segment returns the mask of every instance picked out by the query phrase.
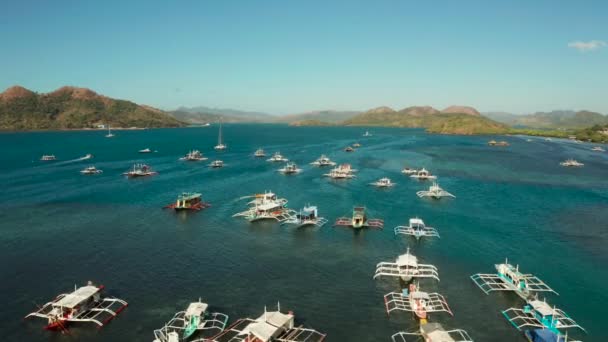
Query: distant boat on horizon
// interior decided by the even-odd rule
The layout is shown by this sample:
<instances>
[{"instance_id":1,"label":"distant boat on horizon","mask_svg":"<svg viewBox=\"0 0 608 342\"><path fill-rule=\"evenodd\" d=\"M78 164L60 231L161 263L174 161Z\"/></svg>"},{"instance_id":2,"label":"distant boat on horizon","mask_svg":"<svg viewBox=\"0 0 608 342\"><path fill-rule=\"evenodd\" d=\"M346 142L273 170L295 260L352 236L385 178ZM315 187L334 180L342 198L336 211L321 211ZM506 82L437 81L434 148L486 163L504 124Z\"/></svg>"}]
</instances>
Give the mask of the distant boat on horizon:
<instances>
[{"instance_id":1,"label":"distant boat on horizon","mask_svg":"<svg viewBox=\"0 0 608 342\"><path fill-rule=\"evenodd\" d=\"M222 122L220 118L219 126L218 143L214 148L214 149L219 151L227 149L227 146L223 143L222 132Z\"/></svg>"},{"instance_id":2,"label":"distant boat on horizon","mask_svg":"<svg viewBox=\"0 0 608 342\"><path fill-rule=\"evenodd\" d=\"M111 130L111 127L112 126L108 125L108 134L104 137L109 138L113 137L116 135L112 134Z\"/></svg>"}]
</instances>

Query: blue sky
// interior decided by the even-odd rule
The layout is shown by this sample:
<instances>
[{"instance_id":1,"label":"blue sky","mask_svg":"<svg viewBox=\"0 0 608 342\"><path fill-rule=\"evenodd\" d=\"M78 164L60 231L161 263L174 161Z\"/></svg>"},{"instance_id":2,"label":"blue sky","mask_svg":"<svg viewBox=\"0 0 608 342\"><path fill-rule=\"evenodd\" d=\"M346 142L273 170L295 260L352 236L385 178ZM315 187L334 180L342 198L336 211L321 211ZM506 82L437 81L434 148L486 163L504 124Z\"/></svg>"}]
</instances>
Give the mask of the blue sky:
<instances>
[{"instance_id":1,"label":"blue sky","mask_svg":"<svg viewBox=\"0 0 608 342\"><path fill-rule=\"evenodd\" d=\"M608 45L608 1L487 1L354 1L255 1L251 0L183 1L39 1L21 0L2 3L0 14L0 89L18 84L39 92L47 92L64 85L88 87L102 94L167 109L200 105L282 113L291 113L322 109L359 110L384 105L400 108L412 105L430 105L440 108L453 104L472 105L482 111L508 111L518 113L557 109L587 109L608 113Z\"/></svg>"}]
</instances>

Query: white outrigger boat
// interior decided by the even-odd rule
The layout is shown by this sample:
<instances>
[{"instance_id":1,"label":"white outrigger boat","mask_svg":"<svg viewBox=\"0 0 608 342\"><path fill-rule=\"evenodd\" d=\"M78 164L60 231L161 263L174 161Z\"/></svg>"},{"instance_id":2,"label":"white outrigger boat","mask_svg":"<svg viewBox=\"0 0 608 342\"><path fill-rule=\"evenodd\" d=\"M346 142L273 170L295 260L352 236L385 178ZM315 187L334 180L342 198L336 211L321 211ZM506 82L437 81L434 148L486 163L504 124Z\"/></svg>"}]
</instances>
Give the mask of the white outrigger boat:
<instances>
[{"instance_id":1,"label":"white outrigger boat","mask_svg":"<svg viewBox=\"0 0 608 342\"><path fill-rule=\"evenodd\" d=\"M416 174L418 171L418 170L407 167L404 167L401 171L401 173L408 175Z\"/></svg>"},{"instance_id":2,"label":"white outrigger boat","mask_svg":"<svg viewBox=\"0 0 608 342\"><path fill-rule=\"evenodd\" d=\"M290 161L279 153L281 152L275 152L272 157L267 160L267 161L272 162L286 162Z\"/></svg>"},{"instance_id":3,"label":"white outrigger boat","mask_svg":"<svg viewBox=\"0 0 608 342\"><path fill-rule=\"evenodd\" d=\"M563 311L551 306L543 300L534 299L529 301L522 309L518 308L510 308L501 312L506 318L517 330L536 328L548 329L558 335L561 334L561 330L576 328L586 332L581 326Z\"/></svg>"},{"instance_id":4,"label":"white outrigger boat","mask_svg":"<svg viewBox=\"0 0 608 342\"><path fill-rule=\"evenodd\" d=\"M233 324L223 332L209 339L203 340L206 342L269 342L273 341L280 342L321 342L325 340L326 335L313 329L294 325L295 315L291 311L286 314L280 311L280 306L278 305L277 311L267 311L264 308L264 313L256 319L248 318L240 319Z\"/></svg>"},{"instance_id":5,"label":"white outrigger boat","mask_svg":"<svg viewBox=\"0 0 608 342\"><path fill-rule=\"evenodd\" d=\"M81 174L89 175L96 174L100 174L104 171L98 169L94 166L89 166L80 171Z\"/></svg>"},{"instance_id":6,"label":"white outrigger boat","mask_svg":"<svg viewBox=\"0 0 608 342\"><path fill-rule=\"evenodd\" d=\"M214 148L215 150L222 151L227 149L227 144L226 146L223 142L222 129L222 121L220 120L219 124L218 143Z\"/></svg>"},{"instance_id":7,"label":"white outrigger boat","mask_svg":"<svg viewBox=\"0 0 608 342\"><path fill-rule=\"evenodd\" d=\"M441 324L437 323L428 323L424 324L421 324L419 332L400 332L392 336L393 342L404 342L411 341L410 337L423 338L425 342L473 342L473 341L466 331L461 329L445 330Z\"/></svg>"},{"instance_id":8,"label":"white outrigger boat","mask_svg":"<svg viewBox=\"0 0 608 342\"><path fill-rule=\"evenodd\" d=\"M324 174L323 176L332 178L333 179L346 179L355 178L355 176L356 175L352 174L358 170L352 169L352 168L350 164L341 164L336 168L332 169L328 174Z\"/></svg>"},{"instance_id":9,"label":"white outrigger boat","mask_svg":"<svg viewBox=\"0 0 608 342\"><path fill-rule=\"evenodd\" d=\"M483 274L481 273L472 275L471 278L476 285L486 294L495 291L512 291L525 300L532 300L540 292L552 292L558 294L541 280L537 277L531 274L524 274L519 271L519 266L514 266L508 263L507 259L504 263L495 265L497 272L496 274Z\"/></svg>"},{"instance_id":10,"label":"white outrigger boat","mask_svg":"<svg viewBox=\"0 0 608 342\"><path fill-rule=\"evenodd\" d=\"M251 196L247 196L242 198L249 198L253 197L254 199L248 203L249 207L247 210L234 214L233 217L242 217L251 222L262 220L271 219L275 220L281 223L292 219L296 213L295 211L286 207L288 200L281 198L277 198L276 194L270 192L266 192L263 194L258 194Z\"/></svg>"},{"instance_id":11,"label":"white outrigger boat","mask_svg":"<svg viewBox=\"0 0 608 342\"><path fill-rule=\"evenodd\" d=\"M560 163L561 166L568 167L581 167L585 165L573 159L568 159L565 161Z\"/></svg>"},{"instance_id":12,"label":"white outrigger boat","mask_svg":"<svg viewBox=\"0 0 608 342\"><path fill-rule=\"evenodd\" d=\"M209 159L206 157L204 157L202 153L198 150L191 150L183 157L179 158L179 160L184 161L203 161Z\"/></svg>"},{"instance_id":13,"label":"white outrigger boat","mask_svg":"<svg viewBox=\"0 0 608 342\"><path fill-rule=\"evenodd\" d=\"M426 324L428 319L428 314L435 312L445 312L453 316L446 300L443 296L437 293L429 293L420 290L419 285L412 283L410 283L408 288L403 290L402 292L391 292L385 295L384 298L385 307L388 315L393 311L397 310L411 312L420 320L420 324Z\"/></svg>"},{"instance_id":14,"label":"white outrigger boat","mask_svg":"<svg viewBox=\"0 0 608 342\"><path fill-rule=\"evenodd\" d=\"M596 146L591 149L592 151L601 152L605 152L605 148L604 150L603 148L599 146Z\"/></svg>"},{"instance_id":15,"label":"white outrigger boat","mask_svg":"<svg viewBox=\"0 0 608 342\"><path fill-rule=\"evenodd\" d=\"M405 254L398 256L395 262L381 262L377 264L375 273L373 277L375 279L382 276L395 277L401 278L403 281L408 282L416 278L432 278L439 281L438 271L435 266L428 264L419 264L417 257L411 254L408 248Z\"/></svg>"},{"instance_id":16,"label":"white outrigger boat","mask_svg":"<svg viewBox=\"0 0 608 342\"><path fill-rule=\"evenodd\" d=\"M299 168L298 168L296 164L294 163L287 163L284 167L278 170L277 171L284 174L296 174L301 172L303 170Z\"/></svg>"},{"instance_id":17,"label":"white outrigger boat","mask_svg":"<svg viewBox=\"0 0 608 342\"><path fill-rule=\"evenodd\" d=\"M53 155L44 155L39 159L42 161L55 161L56 159L57 158Z\"/></svg>"},{"instance_id":18,"label":"white outrigger boat","mask_svg":"<svg viewBox=\"0 0 608 342\"><path fill-rule=\"evenodd\" d=\"M409 218L409 226L398 226L394 228L395 235L400 235L398 234L414 236L418 240L422 237L435 237L440 238L439 234L435 228L426 226L423 220L418 218Z\"/></svg>"},{"instance_id":19,"label":"white outrigger boat","mask_svg":"<svg viewBox=\"0 0 608 342\"><path fill-rule=\"evenodd\" d=\"M308 226L314 226L319 228L326 224L328 221L327 219L318 216L318 210L317 206L307 205L291 218L290 218L281 223L287 225L294 225L298 228Z\"/></svg>"},{"instance_id":20,"label":"white outrigger boat","mask_svg":"<svg viewBox=\"0 0 608 342\"><path fill-rule=\"evenodd\" d=\"M67 327L70 323L83 322L95 323L98 327L102 327L115 317L128 306L128 303L118 298L106 297L101 297L101 293L104 288L104 285L96 286L90 281L84 286L75 288L73 292L66 294L61 294L51 301L38 308L38 310L25 316L25 318L36 317L47 319L48 324L44 329L51 330L60 330L67 333Z\"/></svg>"},{"instance_id":21,"label":"white outrigger boat","mask_svg":"<svg viewBox=\"0 0 608 342\"><path fill-rule=\"evenodd\" d=\"M208 337L214 336L224 331L228 320L228 316L222 313L212 312L208 312L208 304L204 303L200 301L190 303L186 310L176 313L172 319L161 328L153 331L155 338L153 342L177 342L181 340L187 340L196 333L205 335ZM196 336L201 338L204 336Z\"/></svg>"},{"instance_id":22,"label":"white outrigger boat","mask_svg":"<svg viewBox=\"0 0 608 342\"><path fill-rule=\"evenodd\" d=\"M429 189L425 191L419 191L416 193L418 197L422 198L425 197L430 197L435 199L439 199L443 197L450 197L455 198L456 196L444 190L435 182L429 187Z\"/></svg>"},{"instance_id":23,"label":"white outrigger boat","mask_svg":"<svg viewBox=\"0 0 608 342\"><path fill-rule=\"evenodd\" d=\"M325 166L335 166L336 164L335 162L331 161L331 159L327 157L327 156L323 154L318 159L313 162L310 163L311 165L316 166L322 167Z\"/></svg>"},{"instance_id":24,"label":"white outrigger boat","mask_svg":"<svg viewBox=\"0 0 608 342\"><path fill-rule=\"evenodd\" d=\"M372 183L369 184L378 187L384 188L388 187L392 187L397 184L395 183L394 183L389 179L391 178L384 177Z\"/></svg>"},{"instance_id":25,"label":"white outrigger boat","mask_svg":"<svg viewBox=\"0 0 608 342\"><path fill-rule=\"evenodd\" d=\"M429 171L424 168L420 169L422 170L419 170L415 173L410 175L411 178L414 178L420 180L434 180L437 178L436 176L431 174Z\"/></svg>"},{"instance_id":26,"label":"white outrigger boat","mask_svg":"<svg viewBox=\"0 0 608 342\"><path fill-rule=\"evenodd\" d=\"M254 157L260 158L261 157L265 157L266 155L265 151L261 148L258 148L254 153Z\"/></svg>"},{"instance_id":27,"label":"white outrigger boat","mask_svg":"<svg viewBox=\"0 0 608 342\"><path fill-rule=\"evenodd\" d=\"M209 167L214 168L220 168L224 167L224 164L222 160L213 160L209 165Z\"/></svg>"}]
</instances>

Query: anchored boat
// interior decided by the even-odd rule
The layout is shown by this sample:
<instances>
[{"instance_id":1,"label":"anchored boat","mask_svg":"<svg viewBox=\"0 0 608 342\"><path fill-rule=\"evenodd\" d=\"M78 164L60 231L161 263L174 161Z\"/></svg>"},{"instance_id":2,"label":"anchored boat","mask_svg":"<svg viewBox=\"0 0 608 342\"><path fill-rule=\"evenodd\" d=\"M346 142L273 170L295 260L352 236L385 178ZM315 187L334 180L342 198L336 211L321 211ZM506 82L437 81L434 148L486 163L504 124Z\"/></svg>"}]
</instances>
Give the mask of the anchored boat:
<instances>
[{"instance_id":1,"label":"anchored boat","mask_svg":"<svg viewBox=\"0 0 608 342\"><path fill-rule=\"evenodd\" d=\"M294 163L287 163L284 167L278 170L277 171L284 174L296 174L302 171L302 169L298 168L296 164Z\"/></svg>"},{"instance_id":2,"label":"anchored boat","mask_svg":"<svg viewBox=\"0 0 608 342\"><path fill-rule=\"evenodd\" d=\"M364 137L368 137L372 136L371 132L370 134L369 131L366 131L363 135Z\"/></svg>"},{"instance_id":3,"label":"anchored boat","mask_svg":"<svg viewBox=\"0 0 608 342\"><path fill-rule=\"evenodd\" d=\"M352 169L350 164L341 164L336 168L332 169L328 174L324 174L323 176L332 178L333 179L348 179L356 177L354 176L356 175L352 174L358 170Z\"/></svg>"},{"instance_id":4,"label":"anchored boat","mask_svg":"<svg viewBox=\"0 0 608 342\"><path fill-rule=\"evenodd\" d=\"M52 301L45 304L36 311L25 316L25 318L36 317L47 319L48 324L44 329L51 330L60 330L66 332L69 324L76 322L88 322L93 323L100 327L105 325L127 307L128 303L118 298L106 297L102 297L101 293L104 288L104 285L96 286L90 281L84 286L75 288L73 292L65 294L61 294Z\"/></svg>"},{"instance_id":5,"label":"anchored boat","mask_svg":"<svg viewBox=\"0 0 608 342\"><path fill-rule=\"evenodd\" d=\"M272 162L286 162L290 161L279 153L281 152L275 152L272 157L267 160L267 161Z\"/></svg>"},{"instance_id":6,"label":"anchored boat","mask_svg":"<svg viewBox=\"0 0 608 342\"><path fill-rule=\"evenodd\" d=\"M42 161L55 161L56 159L57 158L53 155L44 155L39 159Z\"/></svg>"},{"instance_id":7,"label":"anchored boat","mask_svg":"<svg viewBox=\"0 0 608 342\"><path fill-rule=\"evenodd\" d=\"M378 187L384 187L382 188L388 187L392 187L397 183L393 183L390 179L390 178L385 177L369 184Z\"/></svg>"},{"instance_id":8,"label":"anchored boat","mask_svg":"<svg viewBox=\"0 0 608 342\"><path fill-rule=\"evenodd\" d=\"M453 316L453 314L449 307L447 302L443 296L437 293L428 293L420 290L419 285L412 283L410 283L408 288L403 290L402 292L390 292L384 296L385 307L388 315L393 311L397 310L411 312L419 319L421 324L427 323L428 315L429 313L438 312L445 312Z\"/></svg>"},{"instance_id":9,"label":"anchored boat","mask_svg":"<svg viewBox=\"0 0 608 342\"><path fill-rule=\"evenodd\" d=\"M130 178L141 177L156 175L158 173L151 169L151 167L145 164L133 164L133 169L127 172L126 172L122 174Z\"/></svg>"},{"instance_id":10,"label":"anchored boat","mask_svg":"<svg viewBox=\"0 0 608 342\"><path fill-rule=\"evenodd\" d=\"M224 331L226 325L228 320L228 316L222 313L208 311L208 304L203 302L199 301L190 303L186 310L176 313L173 318L160 329L154 330L155 342L176 342L182 340L187 340L195 334L202 334L208 338Z\"/></svg>"},{"instance_id":11,"label":"anchored boat","mask_svg":"<svg viewBox=\"0 0 608 342\"><path fill-rule=\"evenodd\" d=\"M524 274L519 271L519 266L514 266L508 263L507 259L504 263L495 265L497 272L496 274L484 274L480 273L470 276L474 282L484 293L488 294L494 291L512 291L525 300L531 300L540 292L552 292L558 294L541 280L537 277L531 274Z\"/></svg>"},{"instance_id":12,"label":"anchored boat","mask_svg":"<svg viewBox=\"0 0 608 342\"><path fill-rule=\"evenodd\" d=\"M80 171L81 174L90 175L96 174L100 174L104 171L98 169L97 170L95 166L89 166Z\"/></svg>"},{"instance_id":13,"label":"anchored boat","mask_svg":"<svg viewBox=\"0 0 608 342\"><path fill-rule=\"evenodd\" d=\"M561 334L561 330L568 329L577 328L584 332L587 332L581 326L562 310L558 309L554 306L552 307L544 300L532 299L522 309L516 308L510 308L501 312L505 317L513 326L519 330L523 328L538 328L547 329L558 335Z\"/></svg>"},{"instance_id":14,"label":"anchored boat","mask_svg":"<svg viewBox=\"0 0 608 342\"><path fill-rule=\"evenodd\" d=\"M348 145L345 149L344 147L344 151L347 152L354 152L355 150L353 147L349 146Z\"/></svg>"},{"instance_id":15,"label":"anchored boat","mask_svg":"<svg viewBox=\"0 0 608 342\"><path fill-rule=\"evenodd\" d=\"M455 198L456 196L444 190L435 182L429 188L429 190L425 191L419 191L416 193L418 197L422 198L425 197L430 197L436 199L440 199L443 197L450 197Z\"/></svg>"},{"instance_id":16,"label":"anchored boat","mask_svg":"<svg viewBox=\"0 0 608 342\"><path fill-rule=\"evenodd\" d=\"M108 134L104 136L107 138L111 138L115 136L111 131L111 127L112 126L108 125Z\"/></svg>"},{"instance_id":17,"label":"anchored boat","mask_svg":"<svg viewBox=\"0 0 608 342\"><path fill-rule=\"evenodd\" d=\"M335 166L336 164L335 162L331 161L331 159L327 157L327 156L323 154L318 159L311 163L310 162L311 165L320 167L327 166Z\"/></svg>"},{"instance_id":18,"label":"anchored boat","mask_svg":"<svg viewBox=\"0 0 608 342\"><path fill-rule=\"evenodd\" d=\"M424 168L422 168L422 169L411 175L409 176L412 178L414 178L420 180L435 180L437 177L433 175L427 170Z\"/></svg>"},{"instance_id":19,"label":"anchored boat","mask_svg":"<svg viewBox=\"0 0 608 342\"><path fill-rule=\"evenodd\" d=\"M373 228L382 229L384 225L384 221L381 219L371 219L367 217L366 211L365 207L362 206L358 207L353 208L352 218L344 217L340 217L335 221L334 226L350 227L355 229L366 228Z\"/></svg>"},{"instance_id":20,"label":"anchored boat","mask_svg":"<svg viewBox=\"0 0 608 342\"><path fill-rule=\"evenodd\" d=\"M222 151L227 149L227 144L226 146L223 142L222 129L222 122L220 118L219 127L218 139L218 143L214 148L215 150Z\"/></svg>"},{"instance_id":21,"label":"anchored boat","mask_svg":"<svg viewBox=\"0 0 608 342\"><path fill-rule=\"evenodd\" d=\"M298 228L308 226L322 227L324 225L329 221L322 217L318 217L318 210L316 206L308 205L302 209L296 214L291 218L283 222L282 224L289 224L294 225Z\"/></svg>"},{"instance_id":22,"label":"anchored boat","mask_svg":"<svg viewBox=\"0 0 608 342\"><path fill-rule=\"evenodd\" d=\"M291 311L286 314L280 311L280 306L278 305L277 311L267 311L264 308L264 313L256 319L246 318L238 320L223 332L205 341L208 342L269 342L273 341L280 342L323 342L327 335L312 329L294 325L295 315Z\"/></svg>"},{"instance_id":23,"label":"anchored boat","mask_svg":"<svg viewBox=\"0 0 608 342\"><path fill-rule=\"evenodd\" d=\"M423 338L425 342L473 342L472 338L468 334L465 330L459 329L449 330L445 330L441 324L437 323L427 323L425 324L421 324L419 332L410 333L408 332L400 332L392 336L393 342L407 342L410 337Z\"/></svg>"},{"instance_id":24,"label":"anchored boat","mask_svg":"<svg viewBox=\"0 0 608 342\"><path fill-rule=\"evenodd\" d=\"M248 203L249 207L247 210L233 215L233 217L242 217L251 222L268 219L275 220L279 222L283 222L292 219L296 212L293 210L287 208L287 200L282 198L278 198L273 192L266 192L263 194L259 194L243 197L245 198L249 198L253 197L254 199Z\"/></svg>"},{"instance_id":25,"label":"anchored boat","mask_svg":"<svg viewBox=\"0 0 608 342\"><path fill-rule=\"evenodd\" d=\"M568 159L565 161L560 163L561 166L568 167L582 167L585 165L573 159Z\"/></svg>"},{"instance_id":26,"label":"anchored boat","mask_svg":"<svg viewBox=\"0 0 608 342\"><path fill-rule=\"evenodd\" d=\"M417 257L411 254L408 248L405 254L398 256L395 262L381 262L377 264L375 273L373 277L375 279L382 276L395 277L400 277L403 281L408 282L416 278L432 278L439 281L438 271L435 266L428 264L419 264Z\"/></svg>"},{"instance_id":27,"label":"anchored boat","mask_svg":"<svg viewBox=\"0 0 608 342\"><path fill-rule=\"evenodd\" d=\"M490 140L488 143L489 146L493 146L504 147L509 146L509 143L506 141L500 141Z\"/></svg>"},{"instance_id":28,"label":"anchored boat","mask_svg":"<svg viewBox=\"0 0 608 342\"><path fill-rule=\"evenodd\" d=\"M204 157L202 153L198 150L191 150L183 157L179 158L179 160L184 161L203 161L209 159L205 157Z\"/></svg>"},{"instance_id":29,"label":"anchored boat","mask_svg":"<svg viewBox=\"0 0 608 342\"><path fill-rule=\"evenodd\" d=\"M261 158L259 157L264 157L266 156L265 151L261 148L259 148L255 151L254 156L255 157Z\"/></svg>"},{"instance_id":30,"label":"anchored boat","mask_svg":"<svg viewBox=\"0 0 608 342\"><path fill-rule=\"evenodd\" d=\"M224 164L222 160L214 160L209 166L212 168L220 168L224 167Z\"/></svg>"},{"instance_id":31,"label":"anchored boat","mask_svg":"<svg viewBox=\"0 0 608 342\"><path fill-rule=\"evenodd\" d=\"M405 168L401 170L401 173L408 175L416 174L418 171L418 170L407 167L403 167Z\"/></svg>"},{"instance_id":32,"label":"anchored boat","mask_svg":"<svg viewBox=\"0 0 608 342\"><path fill-rule=\"evenodd\" d=\"M208 203L202 201L202 195L199 193L188 192L184 192L178 196L176 202L166 206L163 208L174 209L175 211L188 210L192 210L199 211L206 208L212 206Z\"/></svg>"},{"instance_id":33,"label":"anchored boat","mask_svg":"<svg viewBox=\"0 0 608 342\"><path fill-rule=\"evenodd\" d=\"M418 241L422 237L438 237L439 239L439 234L435 228L426 226L423 220L418 218L409 218L409 226L399 226L395 227L394 232L395 230L395 235L400 235L398 234L414 236Z\"/></svg>"},{"instance_id":34,"label":"anchored boat","mask_svg":"<svg viewBox=\"0 0 608 342\"><path fill-rule=\"evenodd\" d=\"M151 153L152 152L151 149L147 148L143 149L138 151L138 152L143 154L147 153Z\"/></svg>"}]
</instances>

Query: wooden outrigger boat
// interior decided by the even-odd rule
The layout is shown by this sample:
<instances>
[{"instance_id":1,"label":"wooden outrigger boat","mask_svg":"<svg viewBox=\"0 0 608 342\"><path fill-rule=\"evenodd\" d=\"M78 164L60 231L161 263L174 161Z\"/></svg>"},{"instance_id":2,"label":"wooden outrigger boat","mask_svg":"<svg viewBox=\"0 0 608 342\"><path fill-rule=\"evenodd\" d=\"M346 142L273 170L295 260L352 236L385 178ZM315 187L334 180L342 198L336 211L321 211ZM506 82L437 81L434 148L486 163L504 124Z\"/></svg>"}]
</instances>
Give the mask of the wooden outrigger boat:
<instances>
[{"instance_id":1,"label":"wooden outrigger boat","mask_svg":"<svg viewBox=\"0 0 608 342\"><path fill-rule=\"evenodd\" d=\"M367 217L366 210L362 205L358 207L353 208L352 218L344 217L340 217L335 221L334 226L350 227L355 229L366 228L373 228L382 229L384 225L384 221L381 219L371 219Z\"/></svg>"},{"instance_id":2,"label":"wooden outrigger boat","mask_svg":"<svg viewBox=\"0 0 608 342\"><path fill-rule=\"evenodd\" d=\"M208 159L207 157L204 157L202 153L198 150L191 150L183 157L179 158L179 160L184 161L204 161Z\"/></svg>"},{"instance_id":3,"label":"wooden outrigger boat","mask_svg":"<svg viewBox=\"0 0 608 342\"><path fill-rule=\"evenodd\" d=\"M357 170L352 168L350 164L340 164L339 166L331 170L328 174L324 174L323 176L332 178L333 179L346 179L355 178L354 172L358 171Z\"/></svg>"},{"instance_id":4,"label":"wooden outrigger boat","mask_svg":"<svg viewBox=\"0 0 608 342\"><path fill-rule=\"evenodd\" d=\"M453 316L453 314L443 296L437 293L428 293L420 290L416 284L410 282L409 287L401 292L390 292L384 296L385 307L388 315L393 311L397 310L411 312L419 319L421 324L427 323L429 313L438 312L445 312Z\"/></svg>"},{"instance_id":5,"label":"wooden outrigger boat","mask_svg":"<svg viewBox=\"0 0 608 342\"><path fill-rule=\"evenodd\" d=\"M440 237L436 229L435 228L426 226L423 220L418 218L409 218L409 226L398 226L394 228L395 235L400 235L398 234L414 236L418 240L422 237Z\"/></svg>"},{"instance_id":6,"label":"wooden outrigger boat","mask_svg":"<svg viewBox=\"0 0 608 342\"><path fill-rule=\"evenodd\" d=\"M143 164L133 164L133 169L122 174L130 178L141 177L151 176L157 174L157 172L153 171L152 170L149 165Z\"/></svg>"},{"instance_id":7,"label":"wooden outrigger boat","mask_svg":"<svg viewBox=\"0 0 608 342\"><path fill-rule=\"evenodd\" d=\"M454 198L457 197L443 189L435 182L428 188L430 189L427 190L419 191L416 193L418 197L422 198L425 197L430 197L434 199L440 199L443 197L450 197Z\"/></svg>"},{"instance_id":8,"label":"wooden outrigger boat","mask_svg":"<svg viewBox=\"0 0 608 342\"><path fill-rule=\"evenodd\" d=\"M233 324L223 332L209 339L204 342L304 342L321 342L325 340L326 335L313 329L300 326L295 326L295 315L290 310L287 314L280 312L280 305L276 311L267 311L264 308L264 313L256 319L248 318L240 319Z\"/></svg>"},{"instance_id":9,"label":"wooden outrigger boat","mask_svg":"<svg viewBox=\"0 0 608 342\"><path fill-rule=\"evenodd\" d=\"M336 164L335 162L331 161L331 159L330 158L323 154L318 159L313 162L310 163L311 165L320 167L327 166L335 166Z\"/></svg>"},{"instance_id":10,"label":"wooden outrigger boat","mask_svg":"<svg viewBox=\"0 0 608 342\"><path fill-rule=\"evenodd\" d=\"M423 338L425 342L473 342L472 338L468 334L465 330L459 329L449 330L445 330L441 324L437 323L427 323L425 324L421 324L419 332L400 332L392 336L393 342L407 342L410 337Z\"/></svg>"},{"instance_id":11,"label":"wooden outrigger boat","mask_svg":"<svg viewBox=\"0 0 608 342\"><path fill-rule=\"evenodd\" d=\"M281 152L275 152L272 156L272 157L266 160L269 162L286 162L290 161L279 153Z\"/></svg>"},{"instance_id":12,"label":"wooden outrigger boat","mask_svg":"<svg viewBox=\"0 0 608 342\"><path fill-rule=\"evenodd\" d=\"M501 312L506 318L517 330L536 328L548 329L557 335L561 334L563 329L569 329L576 328L586 332L581 326L563 311L551 306L543 300L534 299L529 301L522 309L518 308L510 308Z\"/></svg>"},{"instance_id":13,"label":"wooden outrigger boat","mask_svg":"<svg viewBox=\"0 0 608 342\"><path fill-rule=\"evenodd\" d=\"M420 169L422 170L419 170L415 173L410 175L411 178L414 178L420 180L434 180L437 178L436 176L431 174L429 171L424 168Z\"/></svg>"},{"instance_id":14,"label":"wooden outrigger boat","mask_svg":"<svg viewBox=\"0 0 608 342\"><path fill-rule=\"evenodd\" d=\"M385 188L392 187L397 184L393 182L392 182L390 178L384 177L376 181L369 184L380 188Z\"/></svg>"},{"instance_id":15,"label":"wooden outrigger boat","mask_svg":"<svg viewBox=\"0 0 608 342\"><path fill-rule=\"evenodd\" d=\"M127 307L128 303L118 298L106 297L102 297L101 293L104 288L104 285L97 286L89 281L87 285L77 288L73 292L66 294L61 294L52 301L45 304L36 311L25 316L25 318L36 317L47 319L48 324L44 329L51 330L59 330L66 332L69 324L77 322L88 322L96 324L100 329Z\"/></svg>"},{"instance_id":16,"label":"wooden outrigger boat","mask_svg":"<svg viewBox=\"0 0 608 342\"><path fill-rule=\"evenodd\" d=\"M90 175L96 174L100 174L104 171L98 169L94 166L89 166L80 171L81 174Z\"/></svg>"},{"instance_id":17,"label":"wooden outrigger boat","mask_svg":"<svg viewBox=\"0 0 608 342\"><path fill-rule=\"evenodd\" d=\"M407 283L413 279L426 278L432 278L439 281L438 271L435 266L428 264L419 264L417 257L411 254L408 248L405 254L398 256L395 262L381 262L376 265L376 270L373 279L383 276L394 277L398 277Z\"/></svg>"},{"instance_id":18,"label":"wooden outrigger boat","mask_svg":"<svg viewBox=\"0 0 608 342\"><path fill-rule=\"evenodd\" d=\"M263 194L258 194L251 196L247 196L242 198L255 198L248 203L249 207L247 210L234 214L233 217L242 217L251 222L269 219L275 220L281 223L293 219L296 213L294 210L287 208L287 200L282 198L278 198L273 192L266 192Z\"/></svg>"},{"instance_id":19,"label":"wooden outrigger boat","mask_svg":"<svg viewBox=\"0 0 608 342\"><path fill-rule=\"evenodd\" d=\"M299 168L298 168L296 164L292 162L291 163L287 163L284 167L276 171L287 175L292 174L296 174L301 172L303 170Z\"/></svg>"},{"instance_id":20,"label":"wooden outrigger boat","mask_svg":"<svg viewBox=\"0 0 608 342\"><path fill-rule=\"evenodd\" d=\"M512 291L526 301L531 300L540 292L552 292L558 294L541 280L537 277L531 274L524 274L519 271L519 267L509 264L506 259L504 263L495 265L497 272L496 274L477 274L470 276L473 281L484 293L488 294L494 291Z\"/></svg>"},{"instance_id":21,"label":"wooden outrigger boat","mask_svg":"<svg viewBox=\"0 0 608 342\"><path fill-rule=\"evenodd\" d=\"M175 211L188 210L201 211L199 210L205 209L211 206L209 203L202 201L202 194L198 193L189 192L185 192L180 194L177 199L175 203L170 204L164 207L168 209L174 209Z\"/></svg>"},{"instance_id":22,"label":"wooden outrigger boat","mask_svg":"<svg viewBox=\"0 0 608 342\"><path fill-rule=\"evenodd\" d=\"M204 303L200 301L190 303L186 310L176 313L172 319L161 328L154 331L154 342L175 342L188 339L196 334L198 338L209 338L216 335L224 330L228 320L228 316L222 313L208 311L208 304Z\"/></svg>"},{"instance_id":23,"label":"wooden outrigger boat","mask_svg":"<svg viewBox=\"0 0 608 342\"><path fill-rule=\"evenodd\" d=\"M318 210L316 206L312 206L308 205L302 209L296 214L291 218L281 223L287 225L287 224L294 225L298 228L308 226L314 226L319 228L326 224L328 221L327 219L318 216Z\"/></svg>"}]
</instances>

